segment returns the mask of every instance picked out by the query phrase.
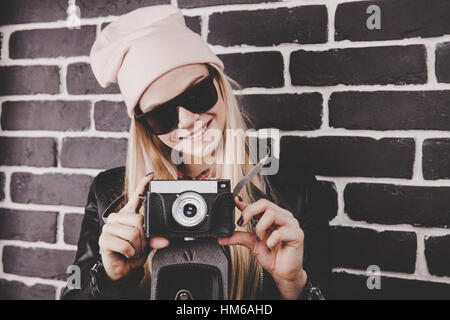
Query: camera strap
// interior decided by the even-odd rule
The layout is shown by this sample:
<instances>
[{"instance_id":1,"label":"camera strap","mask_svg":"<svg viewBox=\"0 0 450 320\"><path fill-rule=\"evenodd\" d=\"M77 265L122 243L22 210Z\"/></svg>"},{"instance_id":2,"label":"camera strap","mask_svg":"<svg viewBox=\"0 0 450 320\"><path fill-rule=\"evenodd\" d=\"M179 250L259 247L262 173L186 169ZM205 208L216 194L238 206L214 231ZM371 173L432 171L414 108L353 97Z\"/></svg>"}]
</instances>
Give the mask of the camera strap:
<instances>
[{"instance_id":1,"label":"camera strap","mask_svg":"<svg viewBox=\"0 0 450 320\"><path fill-rule=\"evenodd\" d=\"M216 239L205 238L207 239L197 239L190 241L173 241L170 246L156 250L152 259L152 276L150 296L150 300L228 300L229 272L229 267L228 260L223 248L219 244Z\"/></svg>"},{"instance_id":2,"label":"camera strap","mask_svg":"<svg viewBox=\"0 0 450 320\"><path fill-rule=\"evenodd\" d=\"M262 159L251 169L249 173L240 180L236 185L233 191L233 197L239 194L243 187L260 171L268 159L270 154L270 150L267 155Z\"/></svg>"}]
</instances>

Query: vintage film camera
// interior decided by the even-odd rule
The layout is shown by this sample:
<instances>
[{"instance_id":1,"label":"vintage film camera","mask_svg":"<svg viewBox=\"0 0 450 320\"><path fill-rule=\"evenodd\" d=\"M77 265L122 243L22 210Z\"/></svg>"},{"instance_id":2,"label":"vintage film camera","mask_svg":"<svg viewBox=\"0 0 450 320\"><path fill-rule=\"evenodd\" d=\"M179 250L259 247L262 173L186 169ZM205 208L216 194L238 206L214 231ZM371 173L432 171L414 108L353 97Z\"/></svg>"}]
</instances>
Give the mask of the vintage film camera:
<instances>
[{"instance_id":1,"label":"vintage film camera","mask_svg":"<svg viewBox=\"0 0 450 320\"><path fill-rule=\"evenodd\" d=\"M231 236L235 228L234 217L234 208L233 193L230 192L230 179L208 179L206 180L151 180L145 194L145 203L144 230L147 238L158 236L169 238L190 238L223 237Z\"/></svg>"}]
</instances>

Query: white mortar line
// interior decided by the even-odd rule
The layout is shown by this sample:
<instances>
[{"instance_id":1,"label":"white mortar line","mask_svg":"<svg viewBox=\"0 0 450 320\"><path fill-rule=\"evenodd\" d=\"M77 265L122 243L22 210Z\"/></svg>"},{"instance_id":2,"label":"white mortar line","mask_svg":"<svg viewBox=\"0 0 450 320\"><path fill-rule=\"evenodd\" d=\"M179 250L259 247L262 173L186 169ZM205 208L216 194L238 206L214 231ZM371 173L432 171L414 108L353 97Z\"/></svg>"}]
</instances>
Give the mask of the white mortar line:
<instances>
[{"instance_id":1,"label":"white mortar line","mask_svg":"<svg viewBox=\"0 0 450 320\"><path fill-rule=\"evenodd\" d=\"M65 245L64 240L64 229L63 225L65 214L64 210L57 213L56 233L56 243L54 244L63 246Z\"/></svg>"},{"instance_id":2,"label":"white mortar line","mask_svg":"<svg viewBox=\"0 0 450 320\"><path fill-rule=\"evenodd\" d=\"M333 225L334 222L337 225L344 225L349 223L349 218L345 212L344 192L346 184L339 181L323 180L324 179L317 178L318 181L324 181L333 182L336 188L337 200L337 215L330 221L330 225Z\"/></svg>"},{"instance_id":3,"label":"white mortar line","mask_svg":"<svg viewBox=\"0 0 450 320\"><path fill-rule=\"evenodd\" d=\"M90 103L90 126L88 130L86 131L91 133L96 132L95 121L95 104L97 103L91 100ZM124 132L124 137L128 138L129 133L127 131L125 134ZM110 137L110 135L107 136Z\"/></svg>"},{"instance_id":4,"label":"white mortar line","mask_svg":"<svg viewBox=\"0 0 450 320\"><path fill-rule=\"evenodd\" d=\"M2 273L1 275L0 273L0 278L3 279L11 281L18 281L23 283L28 286L32 286L38 284L48 285L53 286L65 286L67 282L60 280L56 280L41 278L35 277L31 277L18 275L6 273Z\"/></svg>"},{"instance_id":5,"label":"white mortar line","mask_svg":"<svg viewBox=\"0 0 450 320\"><path fill-rule=\"evenodd\" d=\"M291 79L289 70L290 62L290 55L285 52L280 52L282 56L283 64L283 71L284 87L292 85L291 84ZM245 89L239 91L239 94L243 94L245 93Z\"/></svg>"},{"instance_id":6,"label":"white mortar line","mask_svg":"<svg viewBox=\"0 0 450 320\"><path fill-rule=\"evenodd\" d=\"M391 231L402 232L410 232L419 233L428 236L436 236L440 237L445 236L450 234L450 229L431 227L419 227L408 224L388 225L372 223L368 223L364 221L358 221L352 220L346 215L345 221L334 220L334 219L330 221L330 226L345 227L357 228L366 229L379 232Z\"/></svg>"},{"instance_id":7,"label":"white mortar line","mask_svg":"<svg viewBox=\"0 0 450 320\"><path fill-rule=\"evenodd\" d=\"M206 42L207 42L207 40L209 32L209 15L199 15L200 19L201 35L202 39Z\"/></svg>"},{"instance_id":8,"label":"white mortar line","mask_svg":"<svg viewBox=\"0 0 450 320\"><path fill-rule=\"evenodd\" d=\"M425 254L425 236L424 234L421 230L416 232L417 238L417 250L416 265L415 270L416 270L415 274L422 277L430 277L432 276L429 272ZM450 235L450 231L449 229L449 233Z\"/></svg>"},{"instance_id":9,"label":"white mortar line","mask_svg":"<svg viewBox=\"0 0 450 320\"><path fill-rule=\"evenodd\" d=\"M395 178L373 177L336 177L328 176L316 175L317 179L328 181L346 183L360 183L383 184L390 184L400 186L423 187L450 187L450 180L433 180L415 181L408 179Z\"/></svg>"},{"instance_id":10,"label":"white mortar line","mask_svg":"<svg viewBox=\"0 0 450 320\"><path fill-rule=\"evenodd\" d=\"M423 170L423 145L424 139L421 137L416 137L415 140L415 156L413 172L413 178L412 180L417 182L424 181Z\"/></svg>"},{"instance_id":11,"label":"white mortar line","mask_svg":"<svg viewBox=\"0 0 450 320\"><path fill-rule=\"evenodd\" d=\"M386 271L381 270L380 275L383 276L393 278L398 278L408 280L416 280L428 282L445 283L450 284L450 277L429 276L425 277L420 275ZM354 275L358 275L367 276L366 271L362 270L347 268L332 268L333 273L338 273L343 272ZM381 285L383 289L383 282L382 280Z\"/></svg>"},{"instance_id":12,"label":"white mortar line","mask_svg":"<svg viewBox=\"0 0 450 320\"><path fill-rule=\"evenodd\" d=\"M428 83L431 84L437 85L438 84L436 75L435 70L435 56L436 44L431 43L427 43L426 45L427 55L427 66L428 74L427 79L428 77Z\"/></svg>"},{"instance_id":13,"label":"white mortar line","mask_svg":"<svg viewBox=\"0 0 450 320\"><path fill-rule=\"evenodd\" d=\"M361 137L372 138L376 140L385 139L407 138L411 139L418 138L426 139L435 138L443 138L448 139L450 136L450 131L424 130L388 130L384 131L368 130L355 130L338 128L334 128L330 128L307 131L280 131L281 136L293 136L309 138L326 137L328 136L333 137Z\"/></svg>"},{"instance_id":14,"label":"white mortar line","mask_svg":"<svg viewBox=\"0 0 450 320\"><path fill-rule=\"evenodd\" d=\"M323 92L322 95L323 102L322 105L322 123L320 129L321 130L327 131L331 129L332 129L329 125L329 104L331 93L327 91Z\"/></svg>"},{"instance_id":15,"label":"white mortar line","mask_svg":"<svg viewBox=\"0 0 450 320\"><path fill-rule=\"evenodd\" d=\"M49 243L41 241L31 242L33 241L13 240L2 240L0 243L0 247L11 246L23 248L38 249L51 249L57 251L69 250L70 251L74 251L78 250L76 245L71 245L63 243Z\"/></svg>"},{"instance_id":16,"label":"white mortar line","mask_svg":"<svg viewBox=\"0 0 450 320\"><path fill-rule=\"evenodd\" d=\"M337 5L337 3L333 1L328 1L327 5L328 23L328 39L327 43L331 44L329 45L333 45L336 43L334 33L335 35L335 16Z\"/></svg>"}]
</instances>

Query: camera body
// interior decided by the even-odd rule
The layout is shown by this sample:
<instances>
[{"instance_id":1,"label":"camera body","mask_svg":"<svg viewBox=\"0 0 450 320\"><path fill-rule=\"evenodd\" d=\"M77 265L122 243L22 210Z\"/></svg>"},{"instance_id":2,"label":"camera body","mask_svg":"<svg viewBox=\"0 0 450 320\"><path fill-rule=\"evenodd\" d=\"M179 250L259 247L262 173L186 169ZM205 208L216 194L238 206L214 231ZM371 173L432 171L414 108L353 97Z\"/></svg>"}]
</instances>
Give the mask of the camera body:
<instances>
[{"instance_id":1,"label":"camera body","mask_svg":"<svg viewBox=\"0 0 450 320\"><path fill-rule=\"evenodd\" d=\"M234 206L233 195L230 191L230 179L207 179L205 180L151 180L145 194L145 203L144 230L147 238L158 236L169 238L191 238L224 237L231 236L235 228L234 219Z\"/></svg>"}]
</instances>

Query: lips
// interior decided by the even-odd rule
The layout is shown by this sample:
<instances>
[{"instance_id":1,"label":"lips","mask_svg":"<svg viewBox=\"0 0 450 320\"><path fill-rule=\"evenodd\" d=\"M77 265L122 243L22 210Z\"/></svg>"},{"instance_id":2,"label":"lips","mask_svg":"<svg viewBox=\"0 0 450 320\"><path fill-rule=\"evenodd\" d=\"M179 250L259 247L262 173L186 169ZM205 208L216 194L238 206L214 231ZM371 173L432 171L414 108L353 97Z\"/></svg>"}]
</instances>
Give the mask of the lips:
<instances>
[{"instance_id":1,"label":"lips","mask_svg":"<svg viewBox=\"0 0 450 320\"><path fill-rule=\"evenodd\" d=\"M212 119L210 119L201 129L197 131L190 134L190 136L182 137L182 139L193 139L197 138L202 135L204 134L209 127L212 121Z\"/></svg>"}]
</instances>

